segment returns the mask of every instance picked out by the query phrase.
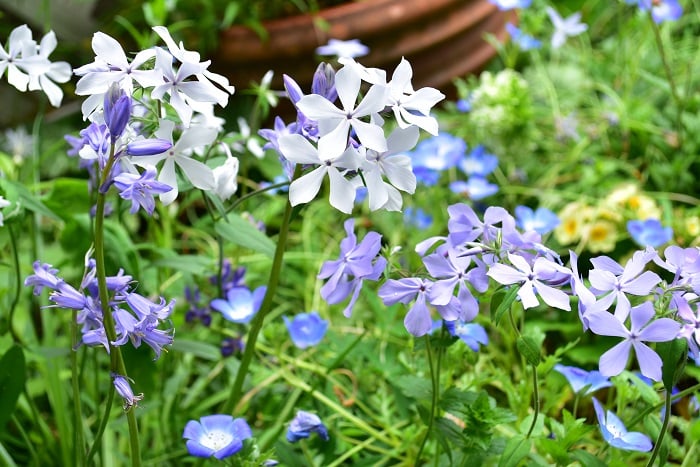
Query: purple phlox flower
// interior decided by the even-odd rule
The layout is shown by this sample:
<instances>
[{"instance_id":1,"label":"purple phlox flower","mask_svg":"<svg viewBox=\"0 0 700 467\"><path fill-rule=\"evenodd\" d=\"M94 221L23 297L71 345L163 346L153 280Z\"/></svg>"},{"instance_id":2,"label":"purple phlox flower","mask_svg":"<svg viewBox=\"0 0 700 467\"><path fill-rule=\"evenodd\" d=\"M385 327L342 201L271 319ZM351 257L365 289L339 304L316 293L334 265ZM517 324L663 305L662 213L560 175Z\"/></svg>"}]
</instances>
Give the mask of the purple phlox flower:
<instances>
[{"instance_id":1,"label":"purple phlox flower","mask_svg":"<svg viewBox=\"0 0 700 467\"><path fill-rule=\"evenodd\" d=\"M321 55L354 58L363 56L369 54L369 48L360 42L358 39L342 40L330 38L327 44L316 48L316 54Z\"/></svg>"},{"instance_id":2,"label":"purple phlox flower","mask_svg":"<svg viewBox=\"0 0 700 467\"><path fill-rule=\"evenodd\" d=\"M604 409L598 400L594 397L592 399L602 435L605 441L612 446L620 449L633 451L648 452L653 448L650 438L639 432L628 432L624 424L612 411Z\"/></svg>"},{"instance_id":3,"label":"purple phlox flower","mask_svg":"<svg viewBox=\"0 0 700 467\"><path fill-rule=\"evenodd\" d=\"M118 395L122 397L124 401L123 410L127 411L134 407L138 407L138 403L144 398L143 392L135 396L130 383L134 383L131 379L115 373L111 373L114 386Z\"/></svg>"},{"instance_id":4,"label":"purple phlox flower","mask_svg":"<svg viewBox=\"0 0 700 467\"><path fill-rule=\"evenodd\" d=\"M692 284L694 288L700 279L700 249L696 247L683 248L675 245L670 245L664 251L664 259L662 260L658 255L653 258L654 263L674 274L674 277L670 285L687 284Z\"/></svg>"},{"instance_id":5,"label":"purple phlox flower","mask_svg":"<svg viewBox=\"0 0 700 467\"><path fill-rule=\"evenodd\" d=\"M552 48L560 48L566 41L567 37L571 37L576 36L586 31L589 27L585 24L580 22L581 18L581 13L577 12L566 18L562 18L557 11L550 7L546 7L546 11L555 29L551 41Z\"/></svg>"},{"instance_id":6,"label":"purple phlox flower","mask_svg":"<svg viewBox=\"0 0 700 467\"><path fill-rule=\"evenodd\" d=\"M521 50L526 51L540 48L543 43L532 36L525 33L514 25L512 23L508 22L505 27L512 40Z\"/></svg>"},{"instance_id":7,"label":"purple phlox flower","mask_svg":"<svg viewBox=\"0 0 700 467\"><path fill-rule=\"evenodd\" d=\"M608 377L604 376L597 370L587 371L577 367L556 364L553 369L562 374L567 380L575 393L580 393L585 396L603 388L612 386L612 382L610 382Z\"/></svg>"},{"instance_id":8,"label":"purple phlox flower","mask_svg":"<svg viewBox=\"0 0 700 467\"><path fill-rule=\"evenodd\" d=\"M378 291L378 295L383 301L385 305L389 306L399 302L406 304L415 299L414 303L410 308L404 319L404 324L408 332L417 337L423 336L432 330L432 321L430 309L428 305L428 298L433 282L419 278L403 278L398 280L391 279L384 283ZM452 297L447 305L439 305L435 306L443 319L447 321L453 321L459 317L461 308L456 298Z\"/></svg>"},{"instance_id":9,"label":"purple phlox flower","mask_svg":"<svg viewBox=\"0 0 700 467\"><path fill-rule=\"evenodd\" d=\"M227 337L222 340L220 347L222 357L228 357L236 353L242 353L245 348L245 344L242 337Z\"/></svg>"},{"instance_id":10,"label":"purple phlox flower","mask_svg":"<svg viewBox=\"0 0 700 467\"><path fill-rule=\"evenodd\" d=\"M499 240L505 244L521 244L521 234L517 231L515 220L503 207L492 206L486 209L483 216L483 223L469 205L461 203L448 206L448 243L455 245L462 245L475 242L480 242L486 245L500 248L501 245L494 245Z\"/></svg>"},{"instance_id":11,"label":"purple phlox flower","mask_svg":"<svg viewBox=\"0 0 700 467\"><path fill-rule=\"evenodd\" d=\"M57 289L59 283L64 281L56 275L58 273L58 269L54 268L48 263L43 263L38 260L33 263L34 274L28 276L24 282L24 286L30 286L34 287L33 292L34 295L40 295L44 287L54 290Z\"/></svg>"},{"instance_id":12,"label":"purple phlox flower","mask_svg":"<svg viewBox=\"0 0 700 467\"><path fill-rule=\"evenodd\" d=\"M677 315L680 319L682 324L678 337L687 339L691 358L696 358L700 357L700 311L696 302L692 307L684 297L678 297L675 301L677 308Z\"/></svg>"},{"instance_id":13,"label":"purple phlox flower","mask_svg":"<svg viewBox=\"0 0 700 467\"><path fill-rule=\"evenodd\" d=\"M552 231L560 224L560 220L555 213L548 209L543 207L539 207L535 210L526 206L516 206L515 211L516 220L518 227L526 231L533 230L542 235L544 235Z\"/></svg>"},{"instance_id":14,"label":"purple phlox flower","mask_svg":"<svg viewBox=\"0 0 700 467\"><path fill-rule=\"evenodd\" d=\"M350 218L343 223L347 235L340 243L340 253L338 259L324 262L317 277L321 279L329 279L320 289L322 298L330 304L339 303L351 295L350 301L343 313L347 317L351 316L353 306L357 299L364 279L378 281L386 265L386 259L378 255L381 248L381 235L375 232L368 232L358 245L354 230L354 219Z\"/></svg>"},{"instance_id":15,"label":"purple phlox flower","mask_svg":"<svg viewBox=\"0 0 700 467\"><path fill-rule=\"evenodd\" d=\"M406 207L404 211L404 223L411 226L421 230L424 230L432 226L433 222L433 217L420 208Z\"/></svg>"},{"instance_id":16,"label":"purple phlox flower","mask_svg":"<svg viewBox=\"0 0 700 467\"><path fill-rule=\"evenodd\" d=\"M302 313L295 315L291 320L286 316L282 316L291 339L295 346L301 349L317 345L323 338L327 330L329 324L327 320L322 319L316 310L309 313Z\"/></svg>"},{"instance_id":17,"label":"purple phlox flower","mask_svg":"<svg viewBox=\"0 0 700 467\"><path fill-rule=\"evenodd\" d=\"M301 439L310 437L311 433L317 433L320 438L325 441L329 440L328 432L326 427L318 416L315 414L299 410L296 415L289 425L286 437L289 442L295 442Z\"/></svg>"},{"instance_id":18,"label":"purple phlox flower","mask_svg":"<svg viewBox=\"0 0 700 467\"><path fill-rule=\"evenodd\" d=\"M659 247L668 242L673 238L673 231L671 227L664 227L658 219L647 219L645 220L631 220L627 222L627 229L633 240L641 247Z\"/></svg>"},{"instance_id":19,"label":"purple phlox flower","mask_svg":"<svg viewBox=\"0 0 700 467\"><path fill-rule=\"evenodd\" d=\"M571 286L573 294L578 297L578 310L579 318L583 326L583 332L587 331L589 327L586 313L589 311L606 311L609 307L597 300L595 295L584 284L583 279L578 270L578 258L574 251L570 251L570 263L572 272L571 279Z\"/></svg>"},{"instance_id":20,"label":"purple phlox flower","mask_svg":"<svg viewBox=\"0 0 700 467\"><path fill-rule=\"evenodd\" d=\"M592 311L587 313L588 322L591 331L598 335L622 337L622 341L604 353L601 357L599 363L600 372L606 376L614 376L622 372L626 366L629 358L630 351L634 348L641 373L646 376L656 381L661 380L662 372L662 360L645 342L663 342L672 340L678 337L680 327L679 323L669 318L662 318L654 319L655 311L652 302L645 302L630 309L630 329L626 328L622 321L610 313L602 311Z\"/></svg>"},{"instance_id":21,"label":"purple phlox flower","mask_svg":"<svg viewBox=\"0 0 700 467\"><path fill-rule=\"evenodd\" d=\"M652 249L636 251L630 260L626 263L624 268L617 262L606 256L600 256L590 260L594 267L589 273L589 279L591 286L591 290L599 299L603 307L608 308L616 301L615 315L621 323L626 319L631 305L626 295L645 296L662 280L657 274L651 271L642 272L646 265L658 254ZM601 297L606 292L610 293Z\"/></svg>"},{"instance_id":22,"label":"purple phlox flower","mask_svg":"<svg viewBox=\"0 0 700 467\"><path fill-rule=\"evenodd\" d=\"M297 134L297 122L288 125L277 115L274 120L272 129L266 128L258 130L258 135L268 142L263 145L263 150L273 149L277 151L280 155L282 157L278 141L280 136L292 134Z\"/></svg>"},{"instance_id":23,"label":"purple phlox flower","mask_svg":"<svg viewBox=\"0 0 700 467\"><path fill-rule=\"evenodd\" d=\"M242 418L234 419L231 415L216 414L203 417L198 421L194 420L189 420L184 429L183 434L189 454L193 456L207 458L213 456L219 460L235 454L243 448L243 441L252 437L252 432L246 421Z\"/></svg>"},{"instance_id":24,"label":"purple phlox flower","mask_svg":"<svg viewBox=\"0 0 700 467\"><path fill-rule=\"evenodd\" d=\"M461 194L473 200L477 200L477 201L492 195L498 192L498 186L489 182L483 177L474 175L470 177L465 181L458 180L450 183L449 187L452 192L457 194Z\"/></svg>"},{"instance_id":25,"label":"purple phlox flower","mask_svg":"<svg viewBox=\"0 0 700 467\"><path fill-rule=\"evenodd\" d=\"M453 300L454 290L458 287L457 298L460 308L459 319L469 322L475 318L479 310L478 302L472 293L468 284L480 292L485 292L488 287L488 279L486 275L486 267L482 264L470 269L472 265L476 263L471 256L461 256L457 250L449 249L444 253L439 250L435 253L424 257L423 262L431 276L436 279L430 289L429 300L432 305L441 306L447 305Z\"/></svg>"},{"instance_id":26,"label":"purple phlox flower","mask_svg":"<svg viewBox=\"0 0 700 467\"><path fill-rule=\"evenodd\" d=\"M549 284L561 285L562 281L562 276L566 276L567 282L571 274L570 270L544 257L538 257L531 266L525 258L519 255L508 253L508 259L511 265L497 263L492 265L487 274L497 282L504 285L519 284L520 288L517 293L525 309L538 306L539 302L535 294L540 295L546 304L552 307L568 311L570 310L569 295Z\"/></svg>"},{"instance_id":27,"label":"purple phlox flower","mask_svg":"<svg viewBox=\"0 0 700 467\"><path fill-rule=\"evenodd\" d=\"M342 108L336 107L333 103L323 96L312 94L302 97L296 104L297 108L307 117L317 121L320 135L318 142L319 153L323 155L324 159L334 159L341 155L347 148L350 129L354 130L361 143L370 149L382 152L387 150L386 141L382 127L374 123L363 121L362 119L380 111L385 107L387 87L379 85L373 85L364 95L360 102L356 104L359 94L361 83L361 77L350 67L345 66L335 73L335 86Z\"/></svg>"},{"instance_id":28,"label":"purple phlox flower","mask_svg":"<svg viewBox=\"0 0 700 467\"><path fill-rule=\"evenodd\" d=\"M498 165L498 157L492 154L487 153L485 147L482 145L478 145L467 155L459 161L458 166L466 175L471 176L473 175L478 176L485 177L494 171Z\"/></svg>"},{"instance_id":29,"label":"purple phlox flower","mask_svg":"<svg viewBox=\"0 0 700 467\"><path fill-rule=\"evenodd\" d=\"M142 207L151 216L155 208L155 202L154 195L158 195L172 190L172 187L156 180L156 171L155 167L148 165L141 174L136 174L125 172L114 177L114 185L119 191L120 198L131 201L130 213L134 214Z\"/></svg>"},{"instance_id":30,"label":"purple phlox flower","mask_svg":"<svg viewBox=\"0 0 700 467\"><path fill-rule=\"evenodd\" d=\"M418 167L438 172L456 167L465 156L467 148L466 142L461 138L452 135L448 133L441 133L438 135L420 141L411 155L414 168Z\"/></svg>"},{"instance_id":31,"label":"purple phlox flower","mask_svg":"<svg viewBox=\"0 0 700 467\"><path fill-rule=\"evenodd\" d=\"M506 11L518 8L522 9L527 8L532 4L532 0L489 0L490 3L496 5L500 11Z\"/></svg>"},{"instance_id":32,"label":"purple phlox flower","mask_svg":"<svg viewBox=\"0 0 700 467\"><path fill-rule=\"evenodd\" d=\"M446 327L450 335L460 338L469 348L475 352L479 351L481 345L487 345L489 342L488 336L483 326L475 323L466 322L458 319L454 321L444 321Z\"/></svg>"},{"instance_id":33,"label":"purple phlox flower","mask_svg":"<svg viewBox=\"0 0 700 467\"><path fill-rule=\"evenodd\" d=\"M267 290L267 286L261 286L252 291L245 287L235 287L229 290L226 295L226 299L217 298L210 302L210 307L215 310L220 312L227 320L237 323L248 323L258 311L261 305Z\"/></svg>"}]
</instances>

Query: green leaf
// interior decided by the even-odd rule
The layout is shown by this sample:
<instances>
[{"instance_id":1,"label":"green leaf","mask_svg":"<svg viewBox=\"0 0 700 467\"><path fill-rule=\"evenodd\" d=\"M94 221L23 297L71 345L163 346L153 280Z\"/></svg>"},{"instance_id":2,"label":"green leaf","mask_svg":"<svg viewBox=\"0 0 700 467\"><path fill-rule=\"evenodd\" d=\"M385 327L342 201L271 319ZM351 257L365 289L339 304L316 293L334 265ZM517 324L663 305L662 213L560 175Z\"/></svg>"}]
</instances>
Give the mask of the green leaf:
<instances>
[{"instance_id":1,"label":"green leaf","mask_svg":"<svg viewBox=\"0 0 700 467\"><path fill-rule=\"evenodd\" d=\"M406 375L397 378L396 384L405 396L411 398L418 400L432 400L432 382L428 379L412 375Z\"/></svg>"},{"instance_id":2,"label":"green leaf","mask_svg":"<svg viewBox=\"0 0 700 467\"><path fill-rule=\"evenodd\" d=\"M579 461L583 466L590 467L607 467L607 464L592 454L586 451L582 450L577 450L570 455L575 459Z\"/></svg>"},{"instance_id":3,"label":"green leaf","mask_svg":"<svg viewBox=\"0 0 700 467\"><path fill-rule=\"evenodd\" d=\"M516 298L518 289L517 287L512 287L509 289L501 288L492 296L490 304L490 310L494 323L498 324L502 318L503 314L509 310Z\"/></svg>"},{"instance_id":4,"label":"green leaf","mask_svg":"<svg viewBox=\"0 0 700 467\"><path fill-rule=\"evenodd\" d=\"M20 205L33 212L40 214L53 220L59 221L62 219L43 204L42 201L33 194L23 185L8 179L0 178L0 185L8 194L8 199L11 199L10 192L14 192L17 197L17 201Z\"/></svg>"},{"instance_id":5,"label":"green leaf","mask_svg":"<svg viewBox=\"0 0 700 467\"><path fill-rule=\"evenodd\" d=\"M22 348L17 345L14 345L1 357L0 362L0 429L4 428L14 411L16 403L24 387L26 379L25 358Z\"/></svg>"},{"instance_id":6,"label":"green leaf","mask_svg":"<svg viewBox=\"0 0 700 467\"><path fill-rule=\"evenodd\" d=\"M673 386L679 381L684 372L688 353L687 339L681 338L666 342L658 342L656 345L656 350L663 362L662 371L662 379L664 386L667 391L672 391Z\"/></svg>"},{"instance_id":7,"label":"green leaf","mask_svg":"<svg viewBox=\"0 0 700 467\"><path fill-rule=\"evenodd\" d=\"M160 268L171 268L178 271L185 272L195 275L203 275L208 273L212 268L215 259L207 257L194 255L179 255L177 256L157 259L150 264L150 266Z\"/></svg>"},{"instance_id":8,"label":"green leaf","mask_svg":"<svg viewBox=\"0 0 700 467\"><path fill-rule=\"evenodd\" d=\"M541 360L540 351L540 347L534 337L523 335L518 337L516 344L518 350L528 363L535 366L539 364Z\"/></svg>"},{"instance_id":9,"label":"green leaf","mask_svg":"<svg viewBox=\"0 0 700 467\"><path fill-rule=\"evenodd\" d=\"M228 222L218 222L215 227L215 231L225 239L233 243L241 246L264 254L272 258L275 250L275 243L268 237L247 221L237 215L228 215Z\"/></svg>"},{"instance_id":10,"label":"green leaf","mask_svg":"<svg viewBox=\"0 0 700 467\"><path fill-rule=\"evenodd\" d=\"M521 460L527 456L532 446L532 440L520 435L516 435L507 442L503 453L500 458L498 465L500 467L516 467Z\"/></svg>"},{"instance_id":11,"label":"green leaf","mask_svg":"<svg viewBox=\"0 0 700 467\"><path fill-rule=\"evenodd\" d=\"M211 361L220 361L221 359L220 349L213 345L207 343L184 339L175 339L171 348L173 352L189 353L203 359Z\"/></svg>"}]
</instances>

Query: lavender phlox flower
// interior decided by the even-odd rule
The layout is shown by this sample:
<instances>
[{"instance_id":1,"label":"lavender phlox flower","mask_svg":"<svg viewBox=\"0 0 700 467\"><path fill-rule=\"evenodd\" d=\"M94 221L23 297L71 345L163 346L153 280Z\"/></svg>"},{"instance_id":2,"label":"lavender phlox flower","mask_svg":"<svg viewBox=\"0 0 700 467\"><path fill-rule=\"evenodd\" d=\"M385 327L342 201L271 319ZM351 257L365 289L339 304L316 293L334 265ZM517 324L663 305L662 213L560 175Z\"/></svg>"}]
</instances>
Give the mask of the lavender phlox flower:
<instances>
[{"instance_id":1,"label":"lavender phlox flower","mask_svg":"<svg viewBox=\"0 0 700 467\"><path fill-rule=\"evenodd\" d=\"M606 376L613 376L622 372L626 366L631 350L634 349L640 369L642 374L656 381L661 380L662 359L644 342L665 342L677 338L680 330L679 323L669 318L655 318L655 311L652 302L644 302L630 310L630 329L626 328L621 320L608 312L598 311L592 311L587 313L590 330L594 333L600 335L622 337L622 341L604 353L601 357L599 362L600 372Z\"/></svg>"},{"instance_id":2,"label":"lavender phlox flower","mask_svg":"<svg viewBox=\"0 0 700 467\"><path fill-rule=\"evenodd\" d=\"M40 295L44 287L54 290L57 289L59 283L64 281L56 275L60 271L52 266L53 265L36 260L33 265L34 274L28 276L24 282L24 286L33 286L33 295Z\"/></svg>"},{"instance_id":3,"label":"lavender phlox flower","mask_svg":"<svg viewBox=\"0 0 700 467\"><path fill-rule=\"evenodd\" d=\"M223 459L239 452L243 447L243 441L252 437L252 432L246 421L241 418L234 419L231 415L216 414L203 417L198 421L194 420L188 421L184 429L183 434L189 454L193 456L205 458L214 457L218 459Z\"/></svg>"},{"instance_id":4,"label":"lavender phlox flower","mask_svg":"<svg viewBox=\"0 0 700 467\"><path fill-rule=\"evenodd\" d=\"M161 202L166 205L170 204L177 198L179 191L175 169L175 165L179 166L182 172L196 188L204 190L212 190L216 186L212 169L203 163L192 158L192 153L195 148L207 146L216 139L217 133L214 129L202 127L190 127L185 129L178 140L171 148L160 154L151 156L144 156L135 158L131 161L139 166L156 165L162 160L163 163L158 177L158 181L172 187L173 189L159 195ZM161 119L159 127L155 134L157 138L169 141L173 141L172 135L175 128L175 121Z\"/></svg>"},{"instance_id":5,"label":"lavender phlox flower","mask_svg":"<svg viewBox=\"0 0 700 467\"><path fill-rule=\"evenodd\" d=\"M678 337L687 339L691 358L696 358L700 357L700 311L696 302L691 306L685 297L678 297L675 301L677 308L677 315L681 322L681 328Z\"/></svg>"},{"instance_id":6,"label":"lavender phlox flower","mask_svg":"<svg viewBox=\"0 0 700 467\"><path fill-rule=\"evenodd\" d=\"M387 105L392 109L399 128L405 128L414 125L434 135L438 135L438 123L436 118L430 115L431 109L439 102L445 98L444 94L432 87L424 87L414 91L411 81L413 74L412 67L408 61L403 58L392 74L391 80L388 85Z\"/></svg>"},{"instance_id":7,"label":"lavender phlox flower","mask_svg":"<svg viewBox=\"0 0 700 467\"><path fill-rule=\"evenodd\" d=\"M493 172L498 165L498 157L492 154L486 153L486 148L482 145L478 145L467 155L465 156L459 161L458 166L465 174L469 176L473 175L485 177Z\"/></svg>"},{"instance_id":8,"label":"lavender phlox flower","mask_svg":"<svg viewBox=\"0 0 700 467\"><path fill-rule=\"evenodd\" d=\"M689 284L694 288L700 286L700 248L696 247L683 248L675 245L670 245L664 251L664 259L661 259L658 255L653 258L654 263L663 268L669 271L674 275L673 279L670 283L671 286L682 284Z\"/></svg>"},{"instance_id":9,"label":"lavender phlox flower","mask_svg":"<svg viewBox=\"0 0 700 467\"><path fill-rule=\"evenodd\" d=\"M489 3L493 4L497 6L499 10L506 11L518 8L522 9L527 8L532 4L532 0L489 0Z\"/></svg>"},{"instance_id":10,"label":"lavender phlox flower","mask_svg":"<svg viewBox=\"0 0 700 467\"><path fill-rule=\"evenodd\" d=\"M668 242L673 238L673 231L671 227L664 227L658 219L647 219L645 220L631 220L627 222L627 229L633 240L641 247L659 247Z\"/></svg>"},{"instance_id":11,"label":"lavender phlox flower","mask_svg":"<svg viewBox=\"0 0 700 467\"><path fill-rule=\"evenodd\" d=\"M516 44L521 50L526 51L540 48L542 44L540 40L537 39L532 36L525 33L520 29L511 23L507 22L505 27L507 31L511 38L512 42Z\"/></svg>"},{"instance_id":12,"label":"lavender phlox flower","mask_svg":"<svg viewBox=\"0 0 700 467\"><path fill-rule=\"evenodd\" d=\"M553 369L562 374L567 380L575 393L580 393L585 396L605 387L611 387L612 383L609 378L603 375L598 370L587 371L577 367L556 364Z\"/></svg>"},{"instance_id":13,"label":"lavender phlox flower","mask_svg":"<svg viewBox=\"0 0 700 467\"><path fill-rule=\"evenodd\" d=\"M403 153L413 148L418 140L419 132L417 127L409 127L405 129L398 128L394 129L387 139L387 151L379 152L369 149L360 150L360 154L364 154L364 160L361 168L368 192L370 210L375 210L386 207L396 189L413 194L416 187L416 177L412 170L410 157ZM399 210L401 206L401 199L400 194L396 193L399 201ZM388 182L384 181L385 176Z\"/></svg>"},{"instance_id":14,"label":"lavender phlox flower","mask_svg":"<svg viewBox=\"0 0 700 467\"><path fill-rule=\"evenodd\" d=\"M551 41L552 48L560 48L566 41L567 37L571 37L576 36L586 31L589 27L585 24L580 22L581 18L581 13L577 12L564 19L561 17L557 11L550 7L546 7L546 11L555 29Z\"/></svg>"},{"instance_id":15,"label":"lavender phlox flower","mask_svg":"<svg viewBox=\"0 0 700 467\"><path fill-rule=\"evenodd\" d=\"M538 257L531 266L521 255L508 253L508 259L511 265L500 263L492 264L487 274L497 282L504 285L520 284L517 294L525 309L539 306L539 301L535 295L540 295L545 303L549 306L568 311L570 310L569 297L566 293L548 284L561 282L557 276L565 275L569 277L572 271L544 257Z\"/></svg>"},{"instance_id":16,"label":"lavender phlox flower","mask_svg":"<svg viewBox=\"0 0 700 467\"><path fill-rule=\"evenodd\" d=\"M645 296L662 280L657 274L651 271L643 271L646 266L658 254L652 249L636 251L624 267L612 259L606 256L600 256L590 260L594 267L589 273L589 279L591 286L591 290L598 298L602 306L609 307L616 302L615 315L622 323L626 318L631 305L627 295Z\"/></svg>"},{"instance_id":17,"label":"lavender phlox flower","mask_svg":"<svg viewBox=\"0 0 700 467\"><path fill-rule=\"evenodd\" d=\"M145 397L142 393L135 395L131 387L132 380L116 373L111 374L114 386L118 395L122 397L124 401L123 408L124 411L128 411L133 407L137 407L139 402Z\"/></svg>"},{"instance_id":18,"label":"lavender phlox flower","mask_svg":"<svg viewBox=\"0 0 700 467\"><path fill-rule=\"evenodd\" d=\"M289 442L295 442L303 438L309 438L312 433L317 433L320 438L325 441L329 441L329 436L325 425L318 416L315 414L299 410L289 425L286 437Z\"/></svg>"},{"instance_id":19,"label":"lavender phlox flower","mask_svg":"<svg viewBox=\"0 0 700 467\"><path fill-rule=\"evenodd\" d=\"M518 227L526 231L533 230L542 235L544 235L552 231L560 224L560 220L555 213L548 209L543 207L539 207L535 210L526 206L516 206L515 211L516 222Z\"/></svg>"},{"instance_id":20,"label":"lavender phlox flower","mask_svg":"<svg viewBox=\"0 0 700 467\"><path fill-rule=\"evenodd\" d=\"M151 216L155 208L155 204L154 195L165 193L173 189L172 187L156 180L156 169L152 166L145 166L145 170L140 174L122 173L114 177L114 184L117 189L121 198L131 201L130 213L134 214L142 207Z\"/></svg>"},{"instance_id":21,"label":"lavender phlox flower","mask_svg":"<svg viewBox=\"0 0 700 467\"><path fill-rule=\"evenodd\" d=\"M267 290L267 286L261 286L252 291L244 287L236 287L229 290L226 295L226 299L219 298L215 299L210 302L210 307L215 310L220 312L227 320L237 323L248 323L259 310Z\"/></svg>"},{"instance_id":22,"label":"lavender phlox flower","mask_svg":"<svg viewBox=\"0 0 700 467\"><path fill-rule=\"evenodd\" d=\"M398 280L390 279L382 285L378 291L378 296L382 299L384 304L388 306L398 303L408 303L415 300L405 317L404 324L408 332L417 337L423 336L432 330L432 321L428 298L433 282L422 278L403 278ZM455 298L447 305L435 307L445 321L453 321L459 317L460 307Z\"/></svg>"},{"instance_id":23,"label":"lavender phlox flower","mask_svg":"<svg viewBox=\"0 0 700 467\"><path fill-rule=\"evenodd\" d=\"M297 132L297 122L288 125L278 116L276 116L273 123L273 128L265 128L258 130L258 135L268 142L263 145L263 150L273 149L281 155L278 141L280 136L298 133Z\"/></svg>"},{"instance_id":24,"label":"lavender phlox flower","mask_svg":"<svg viewBox=\"0 0 700 467\"><path fill-rule=\"evenodd\" d=\"M361 119L379 111L385 107L387 88L380 85L373 85L364 95L360 102L356 104L359 94L361 83L361 77L350 67L343 67L335 73L335 86L342 108L337 107L325 97L316 94L312 94L302 97L296 104L297 108L307 117L317 121L320 134L318 145L319 152L325 160L336 158L341 155L347 148L350 129L354 130L361 143L370 149L382 152L387 150L386 141L382 127L370 122L366 122Z\"/></svg>"},{"instance_id":25,"label":"lavender phlox flower","mask_svg":"<svg viewBox=\"0 0 700 467\"><path fill-rule=\"evenodd\" d=\"M368 232L359 244L354 231L354 219L350 218L343 223L347 235L340 243L340 253L338 259L324 262L317 277L321 279L328 279L326 283L322 286L320 291L322 298L330 304L338 303L351 295L350 301L343 312L347 318L351 315L352 309L361 289L364 280L378 280L386 265L386 259L378 255L381 248L381 235L375 232Z\"/></svg>"},{"instance_id":26,"label":"lavender phlox flower","mask_svg":"<svg viewBox=\"0 0 700 467\"><path fill-rule=\"evenodd\" d=\"M317 47L315 51L317 55L344 57L352 58L359 57L369 54L369 48L363 44L358 39L342 40L330 38L327 44Z\"/></svg>"},{"instance_id":27,"label":"lavender phlox flower","mask_svg":"<svg viewBox=\"0 0 700 467\"><path fill-rule=\"evenodd\" d=\"M654 447L649 437L639 432L628 432L623 422L610 410L605 410L596 398L592 398L593 403L597 418L599 423L599 427L604 440L610 445L620 449L633 451L648 452Z\"/></svg>"},{"instance_id":28,"label":"lavender phlox flower","mask_svg":"<svg viewBox=\"0 0 700 467\"><path fill-rule=\"evenodd\" d=\"M313 311L309 313L302 313L295 315L291 320L286 316L282 316L291 339L296 347L302 349L317 345L324 337L329 325L328 321L321 318L317 311Z\"/></svg>"},{"instance_id":29,"label":"lavender phlox flower","mask_svg":"<svg viewBox=\"0 0 700 467\"><path fill-rule=\"evenodd\" d=\"M582 324L584 332L588 330L589 326L586 313L593 310L602 311L606 311L609 307L597 300L595 295L587 288L583 281L583 277L579 274L578 267L578 258L574 251L570 251L570 263L572 272L571 277L571 288L574 295L578 297L578 310L579 318Z\"/></svg>"},{"instance_id":30,"label":"lavender phlox flower","mask_svg":"<svg viewBox=\"0 0 700 467\"><path fill-rule=\"evenodd\" d=\"M423 262L431 276L436 279L430 290L429 300L432 305L448 305L452 299L457 287L457 297L461 310L459 318L464 321L472 321L478 313L479 309L478 303L471 291L469 285L480 292L485 292L488 287L488 279L486 275L486 268L483 264L470 268L475 263L471 256L460 256L458 251L453 249L447 249L446 254L439 251L430 255L423 257Z\"/></svg>"},{"instance_id":31,"label":"lavender phlox flower","mask_svg":"<svg viewBox=\"0 0 700 467\"><path fill-rule=\"evenodd\" d=\"M517 231L515 220L504 208L496 206L488 207L484 213L482 222L474 211L469 205L461 203L448 206L448 237L451 244L458 245L478 241L498 248L502 245L496 245L497 241L515 244L520 244L521 234Z\"/></svg>"},{"instance_id":32,"label":"lavender phlox flower","mask_svg":"<svg viewBox=\"0 0 700 467\"><path fill-rule=\"evenodd\" d=\"M459 319L454 321L443 321L450 335L455 336L462 340L469 348L475 352L479 351L481 345L487 345L489 342L488 336L483 326L472 322L467 322Z\"/></svg>"},{"instance_id":33,"label":"lavender phlox flower","mask_svg":"<svg viewBox=\"0 0 700 467\"><path fill-rule=\"evenodd\" d=\"M344 175L349 170L358 169L362 161L356 149L351 146L347 147L341 154L329 158L327 153L320 150L320 140L318 148L301 135L294 134L280 137L278 141L283 155L286 159L296 163L318 165L315 169L292 181L289 188L289 201L294 206L311 201L317 195L324 178L328 175L330 182L330 204L342 212L349 214L352 210L356 188L356 182L346 179Z\"/></svg>"}]
</instances>

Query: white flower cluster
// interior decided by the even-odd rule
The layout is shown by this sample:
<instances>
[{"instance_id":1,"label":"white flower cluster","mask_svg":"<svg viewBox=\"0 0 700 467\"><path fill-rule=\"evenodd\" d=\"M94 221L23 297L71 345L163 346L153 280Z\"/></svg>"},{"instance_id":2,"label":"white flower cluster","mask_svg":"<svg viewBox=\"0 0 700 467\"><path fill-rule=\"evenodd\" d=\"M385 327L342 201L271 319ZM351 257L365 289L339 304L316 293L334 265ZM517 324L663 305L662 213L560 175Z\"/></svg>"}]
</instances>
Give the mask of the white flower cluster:
<instances>
[{"instance_id":1,"label":"white flower cluster","mask_svg":"<svg viewBox=\"0 0 700 467\"><path fill-rule=\"evenodd\" d=\"M26 24L12 30L6 44L7 50L0 45L0 78L7 72L8 82L22 93L28 90L42 90L54 107L60 106L63 96L63 92L56 82L61 83L67 82L71 75L71 66L66 62L51 62L48 58L57 46L56 35L51 31L42 38L39 44L33 39L32 32Z\"/></svg>"}]
</instances>

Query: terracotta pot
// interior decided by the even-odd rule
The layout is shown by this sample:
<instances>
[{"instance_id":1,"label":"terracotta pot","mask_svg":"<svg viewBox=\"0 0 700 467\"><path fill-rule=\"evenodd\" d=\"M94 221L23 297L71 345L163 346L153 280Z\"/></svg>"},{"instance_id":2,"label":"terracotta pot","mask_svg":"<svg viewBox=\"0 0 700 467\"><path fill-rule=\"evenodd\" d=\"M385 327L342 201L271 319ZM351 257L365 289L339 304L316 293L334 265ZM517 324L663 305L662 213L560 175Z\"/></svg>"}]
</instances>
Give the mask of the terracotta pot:
<instances>
[{"instance_id":1,"label":"terracotta pot","mask_svg":"<svg viewBox=\"0 0 700 467\"><path fill-rule=\"evenodd\" d=\"M218 72L226 74L236 86L245 87L252 81L259 81L270 68L275 71L275 84L280 86L282 73L292 76L306 92L309 88L312 76L319 59L313 52L331 38L344 40L357 39L371 48L370 54L357 60L366 66L381 67L391 73L402 57L406 57L414 67L414 87L432 86L452 95L451 79L478 71L497 53L494 48L484 40L484 34L491 33L501 40L505 35L505 22L513 19L511 15L500 11L486 0L374 0L354 2L322 10L315 15L299 15L263 23L270 36L264 41L251 29L239 25L222 32L219 49L213 58ZM318 27L319 18L328 28Z\"/></svg>"}]
</instances>

